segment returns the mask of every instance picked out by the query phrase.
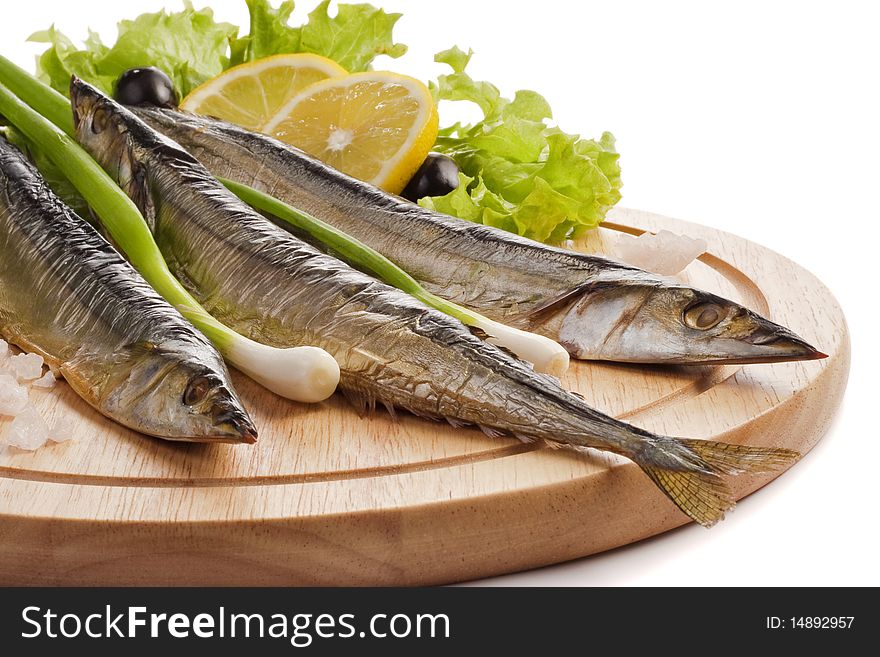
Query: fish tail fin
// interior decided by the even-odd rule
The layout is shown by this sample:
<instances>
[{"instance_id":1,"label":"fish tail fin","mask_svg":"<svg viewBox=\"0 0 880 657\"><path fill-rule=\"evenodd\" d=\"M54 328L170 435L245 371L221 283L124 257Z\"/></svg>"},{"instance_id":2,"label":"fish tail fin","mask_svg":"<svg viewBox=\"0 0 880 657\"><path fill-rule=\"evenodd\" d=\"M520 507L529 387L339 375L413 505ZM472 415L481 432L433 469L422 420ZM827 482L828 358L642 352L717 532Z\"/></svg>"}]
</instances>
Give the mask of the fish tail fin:
<instances>
[{"instance_id":1,"label":"fish tail fin","mask_svg":"<svg viewBox=\"0 0 880 657\"><path fill-rule=\"evenodd\" d=\"M787 468L800 458L800 453L789 449L770 447L749 446L713 441L693 439L679 439L678 442L684 445L720 473L732 475L764 472Z\"/></svg>"},{"instance_id":2,"label":"fish tail fin","mask_svg":"<svg viewBox=\"0 0 880 657\"><path fill-rule=\"evenodd\" d=\"M643 450L631 457L666 496L670 499L688 516L705 527L710 527L723 518L726 511L734 508L735 500L731 491L721 477L722 474L731 475L745 473L764 472L788 467L800 457L798 453L788 449L744 446L711 441L665 438L653 443L651 448Z\"/></svg>"}]
</instances>

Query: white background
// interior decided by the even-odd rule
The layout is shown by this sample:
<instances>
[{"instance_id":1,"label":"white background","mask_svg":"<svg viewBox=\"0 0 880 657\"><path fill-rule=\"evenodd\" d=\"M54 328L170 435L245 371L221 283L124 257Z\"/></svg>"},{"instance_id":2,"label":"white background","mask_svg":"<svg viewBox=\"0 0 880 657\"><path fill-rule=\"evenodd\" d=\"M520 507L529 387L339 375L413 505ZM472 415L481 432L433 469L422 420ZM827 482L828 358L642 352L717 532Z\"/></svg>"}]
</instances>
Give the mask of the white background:
<instances>
[{"instance_id":1,"label":"white background","mask_svg":"<svg viewBox=\"0 0 880 657\"><path fill-rule=\"evenodd\" d=\"M404 12L395 34L411 51L398 62L377 61L377 65L427 79L444 70L432 62L432 53L455 44L477 51L468 72L478 78L491 80L510 96L518 88L533 88L547 97L563 130L595 136L608 129L617 136L625 184L623 205L699 222L746 236L790 257L818 275L841 301L852 332L853 358L849 389L830 433L795 469L739 505L735 513L710 531L691 526L627 548L565 564L485 581L502 585L880 585L877 531L878 387L874 377L880 340L878 280L880 109L878 86L880 13L871 2L785 2L740 0L736 3L532 0L528 2L456 0L417 2L373 0L387 9ZM4 54L29 68L40 46L23 44L29 33L54 23L74 39L81 39L90 25L112 43L116 20L163 7L180 8L175 0L138 0L129 3L32 0L4 13L0 34ZM244 0L212 0L218 18L247 26ZM297 17L313 7L316 0L302 0Z\"/></svg>"}]
</instances>

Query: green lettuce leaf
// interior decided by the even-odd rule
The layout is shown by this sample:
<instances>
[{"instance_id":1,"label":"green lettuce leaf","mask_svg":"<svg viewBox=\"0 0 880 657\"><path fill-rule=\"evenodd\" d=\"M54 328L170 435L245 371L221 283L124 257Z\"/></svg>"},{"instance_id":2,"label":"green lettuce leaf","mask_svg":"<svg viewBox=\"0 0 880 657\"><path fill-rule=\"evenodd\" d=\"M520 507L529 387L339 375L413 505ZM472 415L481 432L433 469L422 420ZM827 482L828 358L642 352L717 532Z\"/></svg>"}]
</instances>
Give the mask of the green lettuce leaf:
<instances>
[{"instance_id":1,"label":"green lettuce leaf","mask_svg":"<svg viewBox=\"0 0 880 657\"><path fill-rule=\"evenodd\" d=\"M90 32L83 49L77 49L69 38L54 27L30 36L31 41L49 43L50 47L38 58L38 75L61 93L67 93L71 74L75 74L98 87L107 93L111 93L116 80L122 72L132 67L157 66L171 77L178 92L183 96L196 86L223 71L229 64L229 49L238 32L237 26L214 21L212 9L195 10L190 2L185 2L183 11L172 13L160 12L143 14L132 20L123 20L118 25L118 39L112 47L105 46L96 34Z\"/></svg>"},{"instance_id":2,"label":"green lettuce leaf","mask_svg":"<svg viewBox=\"0 0 880 657\"><path fill-rule=\"evenodd\" d=\"M460 172L459 177L459 186L447 195L436 197L424 197L418 201L421 206L438 212L454 216L474 222L492 226L513 232L517 232L516 224L513 218L515 206L489 190L480 178L474 179Z\"/></svg>"},{"instance_id":3,"label":"green lettuce leaf","mask_svg":"<svg viewBox=\"0 0 880 657\"><path fill-rule=\"evenodd\" d=\"M501 97L500 90L489 82L481 81L474 81L464 70L473 55L473 51L464 52L456 46L450 49L436 54L434 58L436 62L448 64L453 70L453 74L440 75L436 83L432 82L428 84L436 100L469 101L479 106L488 122L499 118L502 107L509 102Z\"/></svg>"},{"instance_id":4,"label":"green lettuce leaf","mask_svg":"<svg viewBox=\"0 0 880 657\"><path fill-rule=\"evenodd\" d=\"M107 88L108 82L111 86L114 80L106 80L97 72L96 63L105 55L109 48L102 44L98 35L90 31L83 50L78 50L71 40L53 26L47 30L34 33L28 39L33 42L50 44L50 47L37 59L37 75L57 90L67 95L71 75L74 74L102 88Z\"/></svg>"},{"instance_id":5,"label":"green lettuce leaf","mask_svg":"<svg viewBox=\"0 0 880 657\"><path fill-rule=\"evenodd\" d=\"M387 13L369 4L339 4L336 16L329 16L329 0L324 0L308 16L308 21L303 26L293 27L287 24L294 9L294 0L283 0L276 9L269 0L246 0L250 17L250 33L239 38L237 26L215 21L211 8L197 10L186 0L182 11L149 13L119 23L117 42L111 46L103 44L97 34L90 32L81 49L54 26L30 36L31 41L49 44L49 48L38 58L38 75L60 92L67 94L70 76L75 74L110 94L121 72L134 67L155 66L168 73L182 98L195 87L234 65L277 54L303 52L315 53L332 59L351 72L368 70L377 55L400 57L407 49L405 45L394 42L392 31L401 14Z\"/></svg>"},{"instance_id":6,"label":"green lettuce leaf","mask_svg":"<svg viewBox=\"0 0 880 657\"><path fill-rule=\"evenodd\" d=\"M389 14L368 4L339 4L336 18L330 18L327 11L330 0L324 0L309 15L309 20L301 29L301 50L325 56L335 61L351 73L368 70L374 58L379 55L387 55L393 58L401 57L408 50L405 45L393 43L392 35L393 27L402 15L395 13Z\"/></svg>"},{"instance_id":7,"label":"green lettuce leaf","mask_svg":"<svg viewBox=\"0 0 880 657\"><path fill-rule=\"evenodd\" d=\"M336 16L331 18L328 11L329 0L324 0L308 16L308 21L300 27L292 27L287 24L294 7L293 0L284 0L276 10L268 0L247 0L250 17L250 33L242 39L243 45L234 44L234 51L241 52L233 58L250 61L274 54L304 52L318 54L332 59L350 72L368 71L377 55L387 55L394 58L402 56L407 50L405 45L394 43L392 34L394 26L401 15L394 13L390 14L369 4L339 4Z\"/></svg>"},{"instance_id":8,"label":"green lettuce leaf","mask_svg":"<svg viewBox=\"0 0 880 657\"><path fill-rule=\"evenodd\" d=\"M540 94L529 90L517 91L513 100L504 98L497 87L488 82L473 80L465 71L473 53L455 47L435 55L435 61L449 65L453 73L439 76L430 86L436 101L471 102L480 108L484 118L472 126L457 124L441 129L435 149L454 158L464 175L462 185L447 197L420 199L420 204L464 219L497 226L540 241L557 242L577 237L602 222L607 212L620 198L621 176L613 135L605 133L597 140L583 139L546 123L553 116L550 106Z\"/></svg>"},{"instance_id":9,"label":"green lettuce leaf","mask_svg":"<svg viewBox=\"0 0 880 657\"><path fill-rule=\"evenodd\" d=\"M553 114L547 101L535 91L520 90L509 100L490 82L473 79L466 71L474 53L454 47L436 54L434 59L452 69L428 85L436 101L474 103L480 110L483 118L473 125L453 124L440 129L435 149L454 158L463 174L462 185L446 197L422 199L420 204L472 221L496 226L542 241L555 242L573 238L598 225L620 197L621 180L619 163L613 136L609 132L594 140L565 132L550 123ZM81 49L53 26L30 39L50 44L37 63L40 76L65 94L72 74L76 74L109 93L119 75L130 67L154 65L170 74L181 95L233 65L282 53L310 52L330 58L351 72L369 70L377 56L401 57L407 47L393 41L393 30L401 14L388 13L369 4L339 4L336 16L329 16L329 0L321 0L302 26L289 25L295 0L246 0L250 18L249 33L239 37L236 26L215 21L211 9L196 10L186 1L183 11L150 13L120 22L117 42L108 47L91 31Z\"/></svg>"},{"instance_id":10,"label":"green lettuce leaf","mask_svg":"<svg viewBox=\"0 0 880 657\"><path fill-rule=\"evenodd\" d=\"M276 10L268 0L246 0L250 18L250 33L236 40L232 47L232 65L263 58L276 54L300 52L300 31L289 26L288 22L295 6L294 0L284 0Z\"/></svg>"}]
</instances>

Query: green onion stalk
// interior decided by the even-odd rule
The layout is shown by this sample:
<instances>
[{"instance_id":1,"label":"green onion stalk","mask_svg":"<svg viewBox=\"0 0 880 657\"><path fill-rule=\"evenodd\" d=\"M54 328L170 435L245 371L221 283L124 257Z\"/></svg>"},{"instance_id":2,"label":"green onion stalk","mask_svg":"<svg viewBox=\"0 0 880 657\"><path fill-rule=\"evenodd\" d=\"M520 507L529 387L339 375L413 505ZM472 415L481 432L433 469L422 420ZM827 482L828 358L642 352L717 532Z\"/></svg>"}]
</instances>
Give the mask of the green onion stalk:
<instances>
[{"instance_id":1,"label":"green onion stalk","mask_svg":"<svg viewBox=\"0 0 880 657\"><path fill-rule=\"evenodd\" d=\"M326 223L275 198L243 184L221 179L222 183L245 202L305 231L317 240L337 253L348 263L371 273L385 282L411 295L426 304L457 319L466 325L479 329L486 333L490 342L506 348L534 365L537 371L560 376L568 369L569 355L563 347L549 338L510 327L440 298L424 289L414 278L378 252ZM65 97L4 58L0 55L0 80L40 113L69 135L73 135L73 122L69 102Z\"/></svg>"},{"instance_id":2,"label":"green onion stalk","mask_svg":"<svg viewBox=\"0 0 880 657\"><path fill-rule=\"evenodd\" d=\"M270 214L303 231L333 251L350 264L367 271L387 283L411 295L425 304L459 320L466 325L480 329L487 334L488 341L508 349L523 359L532 363L537 371L560 376L567 370L569 359L567 351L560 345L547 337L513 328L485 317L430 293L411 276L387 258L367 245L309 214L249 186L219 177L221 182L241 199L258 210Z\"/></svg>"},{"instance_id":3,"label":"green onion stalk","mask_svg":"<svg viewBox=\"0 0 880 657\"><path fill-rule=\"evenodd\" d=\"M157 292L179 311L214 344L229 363L277 394L302 402L318 402L330 396L338 384L340 367L326 351L315 347L281 349L254 342L222 324L205 311L170 272L145 221L136 206L93 159L64 130L73 131L70 110L63 112L55 97L64 98L0 56L0 114L46 154L70 181L92 208L109 234L131 263ZM39 114L4 85L7 81L38 109ZM65 129L53 124L54 120L61 122Z\"/></svg>"}]
</instances>

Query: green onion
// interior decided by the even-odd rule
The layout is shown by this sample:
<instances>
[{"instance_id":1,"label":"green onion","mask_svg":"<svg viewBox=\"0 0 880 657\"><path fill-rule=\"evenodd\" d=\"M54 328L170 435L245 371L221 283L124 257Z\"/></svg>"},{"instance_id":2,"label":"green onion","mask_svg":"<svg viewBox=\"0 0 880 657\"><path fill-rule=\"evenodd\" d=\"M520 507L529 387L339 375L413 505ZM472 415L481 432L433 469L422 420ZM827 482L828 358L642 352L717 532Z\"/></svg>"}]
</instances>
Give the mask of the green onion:
<instances>
[{"instance_id":1,"label":"green onion","mask_svg":"<svg viewBox=\"0 0 880 657\"><path fill-rule=\"evenodd\" d=\"M268 213L305 232L334 251L349 264L365 270L389 284L411 295L425 304L451 316L465 324L483 330L488 336L488 341L504 347L533 364L536 370L560 376L567 370L569 359L567 351L556 342L543 336L513 328L487 318L441 298L425 290L415 279L384 256L363 243L328 224L273 197L251 187L220 177L223 184L245 202L259 210Z\"/></svg>"},{"instance_id":2,"label":"green onion","mask_svg":"<svg viewBox=\"0 0 880 657\"><path fill-rule=\"evenodd\" d=\"M317 240L336 251L349 264L364 269L391 285L413 296L428 305L488 334L489 341L506 348L533 364L537 370L559 376L567 370L569 359L566 349L548 338L503 325L431 294L408 274L382 255L364 244L329 225L274 198L245 185L221 179L224 185L246 202L258 209L271 214L307 232ZM0 79L25 101L69 134L73 131L72 115L67 99L0 55Z\"/></svg>"},{"instance_id":3,"label":"green onion","mask_svg":"<svg viewBox=\"0 0 880 657\"><path fill-rule=\"evenodd\" d=\"M339 377L339 366L327 352L314 347L279 349L257 343L233 331L208 314L170 272L145 221L136 206L93 159L67 134L13 94L4 84L0 84L0 113L22 133L45 153L70 181L92 208L104 227L132 264L154 289L210 339L229 362L274 392L298 401L313 402L327 398L335 390ZM54 98L55 92L28 75L9 75L11 63L0 58L0 79L4 83L9 79L26 92L25 97L55 119L61 120L60 108ZM65 124L72 131L72 119L69 111L65 116Z\"/></svg>"},{"instance_id":4,"label":"green onion","mask_svg":"<svg viewBox=\"0 0 880 657\"><path fill-rule=\"evenodd\" d=\"M0 54L0 79L5 86L28 105L40 114L69 135L73 136L73 128L72 111L69 99L41 81Z\"/></svg>"}]
</instances>

